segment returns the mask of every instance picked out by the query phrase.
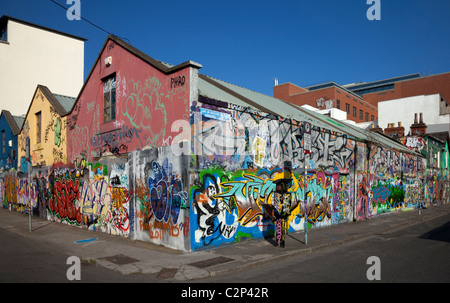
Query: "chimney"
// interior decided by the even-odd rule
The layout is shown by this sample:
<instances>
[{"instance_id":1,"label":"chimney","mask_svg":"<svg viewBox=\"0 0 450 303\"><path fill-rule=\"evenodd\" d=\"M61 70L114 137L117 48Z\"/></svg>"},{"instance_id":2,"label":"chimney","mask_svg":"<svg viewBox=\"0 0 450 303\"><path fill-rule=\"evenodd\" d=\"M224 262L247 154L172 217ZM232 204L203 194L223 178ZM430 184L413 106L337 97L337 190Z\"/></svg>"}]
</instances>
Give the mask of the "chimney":
<instances>
[{"instance_id":1,"label":"chimney","mask_svg":"<svg viewBox=\"0 0 450 303\"><path fill-rule=\"evenodd\" d=\"M404 132L405 130L401 122L398 122L398 127L395 126L395 123L388 123L388 129L387 127L384 131L384 133L392 137L396 138L400 138L404 137Z\"/></svg>"},{"instance_id":2,"label":"chimney","mask_svg":"<svg viewBox=\"0 0 450 303\"><path fill-rule=\"evenodd\" d=\"M423 113L420 113L420 119L418 124L417 121L417 112L415 115L414 123L410 126L411 130L411 135L416 136L418 136L426 134L426 131L427 127L425 123L423 123Z\"/></svg>"},{"instance_id":3,"label":"chimney","mask_svg":"<svg viewBox=\"0 0 450 303\"><path fill-rule=\"evenodd\" d=\"M372 128L368 129L373 132L378 132L383 133L383 129L379 126L378 122L374 122L372 125Z\"/></svg>"}]
</instances>

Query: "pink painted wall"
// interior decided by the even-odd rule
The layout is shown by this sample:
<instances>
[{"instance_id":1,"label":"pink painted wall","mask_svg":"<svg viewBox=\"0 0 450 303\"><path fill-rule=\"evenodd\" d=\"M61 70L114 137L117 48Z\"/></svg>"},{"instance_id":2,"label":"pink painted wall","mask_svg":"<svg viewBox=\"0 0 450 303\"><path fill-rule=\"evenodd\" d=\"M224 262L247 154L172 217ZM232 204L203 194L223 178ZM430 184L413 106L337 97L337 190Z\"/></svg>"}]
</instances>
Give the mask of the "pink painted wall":
<instances>
[{"instance_id":1,"label":"pink painted wall","mask_svg":"<svg viewBox=\"0 0 450 303\"><path fill-rule=\"evenodd\" d=\"M171 131L172 122L182 119L189 120L190 72L191 67L187 66L175 72L167 74L149 64L110 38L106 43L99 58L89 76L74 108L67 120L68 142L68 163L74 162L79 157L92 161L98 157L110 154L123 154L146 147L159 147L171 144L173 138L178 134ZM103 80L115 74L116 78L116 120L104 123L103 118ZM112 63L108 66L104 63L107 57L112 57Z\"/></svg>"}]
</instances>

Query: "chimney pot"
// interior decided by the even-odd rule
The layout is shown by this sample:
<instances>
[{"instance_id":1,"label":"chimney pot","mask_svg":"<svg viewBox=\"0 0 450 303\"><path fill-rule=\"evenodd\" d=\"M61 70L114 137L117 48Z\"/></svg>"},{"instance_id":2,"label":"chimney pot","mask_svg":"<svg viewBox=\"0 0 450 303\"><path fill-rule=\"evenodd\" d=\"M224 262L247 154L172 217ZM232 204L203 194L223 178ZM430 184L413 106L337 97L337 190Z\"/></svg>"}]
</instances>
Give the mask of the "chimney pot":
<instances>
[{"instance_id":1,"label":"chimney pot","mask_svg":"<svg viewBox=\"0 0 450 303\"><path fill-rule=\"evenodd\" d=\"M415 113L414 124L417 124L418 123L417 118L417 113Z\"/></svg>"},{"instance_id":2,"label":"chimney pot","mask_svg":"<svg viewBox=\"0 0 450 303\"><path fill-rule=\"evenodd\" d=\"M420 113L420 122L422 125L423 121L423 115L424 114Z\"/></svg>"}]
</instances>

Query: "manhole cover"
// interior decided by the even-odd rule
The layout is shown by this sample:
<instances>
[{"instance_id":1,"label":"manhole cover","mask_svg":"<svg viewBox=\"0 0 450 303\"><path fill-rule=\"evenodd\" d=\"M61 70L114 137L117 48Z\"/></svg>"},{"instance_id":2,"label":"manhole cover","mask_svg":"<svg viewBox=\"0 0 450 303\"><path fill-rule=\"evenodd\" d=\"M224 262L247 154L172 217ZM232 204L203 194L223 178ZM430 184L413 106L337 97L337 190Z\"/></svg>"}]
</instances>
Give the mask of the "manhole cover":
<instances>
[{"instance_id":1,"label":"manhole cover","mask_svg":"<svg viewBox=\"0 0 450 303\"><path fill-rule=\"evenodd\" d=\"M160 279L170 279L174 277L178 270L177 268L164 268L158 273L157 278Z\"/></svg>"},{"instance_id":2,"label":"manhole cover","mask_svg":"<svg viewBox=\"0 0 450 303\"><path fill-rule=\"evenodd\" d=\"M204 268L228 262L233 261L233 259L221 256L219 257L218 257L202 261L187 264L198 268Z\"/></svg>"},{"instance_id":3,"label":"manhole cover","mask_svg":"<svg viewBox=\"0 0 450 303\"><path fill-rule=\"evenodd\" d=\"M118 255L101 258L104 260L106 260L115 264L120 265L130 264L131 263L138 262L139 260L120 254Z\"/></svg>"}]
</instances>

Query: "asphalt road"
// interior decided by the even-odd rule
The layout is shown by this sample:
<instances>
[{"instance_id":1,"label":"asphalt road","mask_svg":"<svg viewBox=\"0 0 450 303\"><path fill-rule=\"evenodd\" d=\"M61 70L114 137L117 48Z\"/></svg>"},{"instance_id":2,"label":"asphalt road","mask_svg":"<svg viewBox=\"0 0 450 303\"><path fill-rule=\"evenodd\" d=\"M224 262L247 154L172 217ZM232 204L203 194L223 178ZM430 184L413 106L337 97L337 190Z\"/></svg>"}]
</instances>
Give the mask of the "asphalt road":
<instances>
[{"instance_id":1,"label":"asphalt road","mask_svg":"<svg viewBox=\"0 0 450 303\"><path fill-rule=\"evenodd\" d=\"M450 263L448 259L450 255L450 213L432 220L390 233L381 234L335 247L332 247L309 254L297 256L263 266L232 273L227 275L208 278L189 282L215 283L220 282L243 283L316 282L397 282L450 282ZM126 275L89 263L81 263L81 280L68 281L67 273L71 265L67 263L68 255L42 242L21 237L7 229L0 229L0 283L11 282L21 283L25 282L56 283L67 282L72 283L77 282L88 283L95 282L102 283L106 282L115 283L165 282L157 279L155 275ZM368 281L367 272L376 273L372 271L374 263L366 263L371 255L379 258L379 267L376 268L379 280Z\"/></svg>"},{"instance_id":2,"label":"asphalt road","mask_svg":"<svg viewBox=\"0 0 450 303\"><path fill-rule=\"evenodd\" d=\"M399 282L408 283L450 283L450 214L426 222L393 232L379 235L312 253L295 257L275 263L244 271L197 281L201 282L229 282L238 283L242 282L265 283L299 283L320 283L324 282L337 283L355 283L370 282L395 283ZM378 258L379 262L370 260L373 256ZM368 274L372 280L368 280Z\"/></svg>"},{"instance_id":3,"label":"asphalt road","mask_svg":"<svg viewBox=\"0 0 450 303\"><path fill-rule=\"evenodd\" d=\"M142 276L133 275L127 276L90 263L80 262L79 280L74 279L70 280L67 277L67 272L73 276L75 272L70 270L74 263L67 264L67 261L70 256L44 243L32 240L29 238L24 238L6 229L0 229L0 283L109 283L142 282Z\"/></svg>"}]
</instances>

